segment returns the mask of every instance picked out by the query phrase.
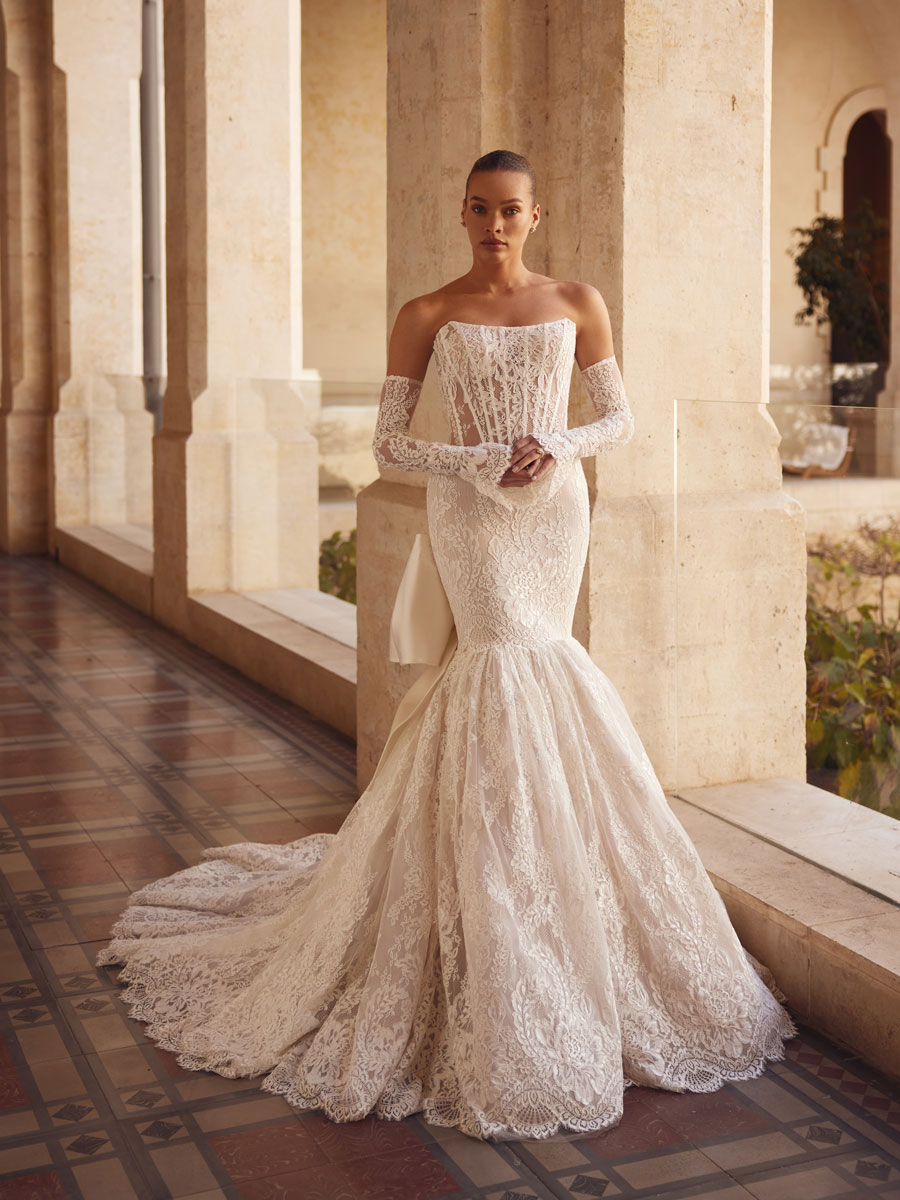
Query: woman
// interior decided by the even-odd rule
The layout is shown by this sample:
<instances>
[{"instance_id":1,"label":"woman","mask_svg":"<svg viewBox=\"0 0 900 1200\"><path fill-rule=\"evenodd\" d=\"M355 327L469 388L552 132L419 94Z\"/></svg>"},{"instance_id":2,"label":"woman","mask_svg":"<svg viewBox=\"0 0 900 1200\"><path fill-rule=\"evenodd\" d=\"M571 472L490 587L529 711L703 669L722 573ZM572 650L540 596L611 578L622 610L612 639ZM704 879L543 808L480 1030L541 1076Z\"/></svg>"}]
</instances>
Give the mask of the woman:
<instances>
[{"instance_id":1,"label":"woman","mask_svg":"<svg viewBox=\"0 0 900 1200\"><path fill-rule=\"evenodd\" d=\"M567 1137L617 1124L628 1085L705 1092L761 1073L796 1030L767 971L743 950L695 849L672 812L619 695L570 632L590 532L586 484L579 458L629 440L633 429L604 302L592 287L538 276L523 265L522 248L541 218L530 164L508 151L479 158L469 176L461 216L472 248L473 266L464 276L403 306L394 330L373 449L381 466L428 471L428 523L434 558L456 625L441 662L404 702L373 780L336 835L313 835L283 847L249 844L207 850L204 862L136 892L99 962L124 962L131 1011L184 1066L234 1077L265 1074L262 1087L339 1121L420 1113L426 1121L492 1139ZM408 425L433 353L452 432L448 445L411 438ZM574 356L598 418L577 429L566 429L567 394Z\"/></svg>"}]
</instances>

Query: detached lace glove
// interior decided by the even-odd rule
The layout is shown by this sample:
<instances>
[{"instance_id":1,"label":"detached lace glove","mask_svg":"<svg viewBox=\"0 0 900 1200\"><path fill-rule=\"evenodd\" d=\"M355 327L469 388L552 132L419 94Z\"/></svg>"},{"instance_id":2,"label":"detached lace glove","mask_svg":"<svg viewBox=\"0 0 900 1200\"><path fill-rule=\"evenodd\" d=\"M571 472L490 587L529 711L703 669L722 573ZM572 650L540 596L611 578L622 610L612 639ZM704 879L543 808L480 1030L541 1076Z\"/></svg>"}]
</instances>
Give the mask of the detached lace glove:
<instances>
[{"instance_id":1,"label":"detached lace glove","mask_svg":"<svg viewBox=\"0 0 900 1200\"><path fill-rule=\"evenodd\" d=\"M448 475L460 475L477 486L496 485L507 469L511 454L511 446L497 443L483 443L477 446L463 446L425 441L409 437L409 425L421 393L423 382L396 375L389 375L385 379L373 441L373 453L380 467Z\"/></svg>"},{"instance_id":2,"label":"detached lace glove","mask_svg":"<svg viewBox=\"0 0 900 1200\"><path fill-rule=\"evenodd\" d=\"M634 432L634 419L625 395L624 385L615 354L586 367L581 373L598 419L593 423L558 432L532 434L543 449L561 463L594 454L630 440Z\"/></svg>"}]
</instances>

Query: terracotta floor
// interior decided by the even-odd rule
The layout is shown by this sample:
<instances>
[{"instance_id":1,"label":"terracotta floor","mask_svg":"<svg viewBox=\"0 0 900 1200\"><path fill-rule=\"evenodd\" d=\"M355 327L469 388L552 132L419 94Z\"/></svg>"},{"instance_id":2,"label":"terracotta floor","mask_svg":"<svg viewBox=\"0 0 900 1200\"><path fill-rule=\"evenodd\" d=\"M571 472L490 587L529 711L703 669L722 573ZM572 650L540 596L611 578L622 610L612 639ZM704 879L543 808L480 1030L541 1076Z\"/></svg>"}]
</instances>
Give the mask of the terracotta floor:
<instances>
[{"instance_id":1,"label":"terracotta floor","mask_svg":"<svg viewBox=\"0 0 900 1200\"><path fill-rule=\"evenodd\" d=\"M789 1057L757 1079L707 1095L678 1095L645 1088L628 1089L623 1121L614 1130L573 1143L487 1144L410 1119L337 1125L260 1092L254 1082L182 1071L125 1016L112 971L94 969L93 957L130 888L195 861L205 844L243 840L287 841L317 830L336 830L355 797L351 745L47 561L0 558L0 862L3 866L0 959L0 1193L3 1200L83 1197L123 1200L170 1197L323 1200L524 1200L529 1197L687 1197L803 1200L900 1196L900 1088L810 1031L788 1043Z\"/></svg>"}]
</instances>

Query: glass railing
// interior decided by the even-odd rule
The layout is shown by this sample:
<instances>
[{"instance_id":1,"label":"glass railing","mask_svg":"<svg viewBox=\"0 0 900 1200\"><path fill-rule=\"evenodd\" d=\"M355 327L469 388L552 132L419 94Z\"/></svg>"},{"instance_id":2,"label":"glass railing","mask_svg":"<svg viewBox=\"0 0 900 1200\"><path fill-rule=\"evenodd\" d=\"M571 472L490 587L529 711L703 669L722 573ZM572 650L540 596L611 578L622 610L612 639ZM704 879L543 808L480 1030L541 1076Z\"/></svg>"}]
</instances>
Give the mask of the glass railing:
<instances>
[{"instance_id":1,"label":"glass railing","mask_svg":"<svg viewBox=\"0 0 900 1200\"><path fill-rule=\"evenodd\" d=\"M321 540L330 542L324 553L339 562L351 552L345 543L356 526L356 495L378 477L379 473L371 448L380 396L381 380L325 380L322 385L322 405L314 428L319 450L319 527Z\"/></svg>"},{"instance_id":2,"label":"glass railing","mask_svg":"<svg viewBox=\"0 0 900 1200\"><path fill-rule=\"evenodd\" d=\"M371 447L381 382L353 380L324 383L316 371L306 371L297 379L241 379L211 385L193 400L191 455L203 495L202 536L194 537L193 546L223 566L205 564L202 577L215 579L215 591L227 588L229 579L274 585L298 576L297 554L314 563L327 540L341 595L353 592L347 573L352 565L357 493L379 476ZM63 390L60 410L54 417L54 470L56 523L63 530L94 529L112 554L122 541L153 557L153 436L162 426L163 398L159 386L151 397L141 375L97 375L70 381ZM121 556L136 562L145 560L125 546ZM158 452L181 453L168 445Z\"/></svg>"},{"instance_id":3,"label":"glass railing","mask_svg":"<svg viewBox=\"0 0 900 1200\"><path fill-rule=\"evenodd\" d=\"M768 404L683 400L677 401L673 680L677 789L683 790L729 780L806 776L810 783L900 818L900 424L891 408L812 402L813 389L799 389Z\"/></svg>"}]
</instances>

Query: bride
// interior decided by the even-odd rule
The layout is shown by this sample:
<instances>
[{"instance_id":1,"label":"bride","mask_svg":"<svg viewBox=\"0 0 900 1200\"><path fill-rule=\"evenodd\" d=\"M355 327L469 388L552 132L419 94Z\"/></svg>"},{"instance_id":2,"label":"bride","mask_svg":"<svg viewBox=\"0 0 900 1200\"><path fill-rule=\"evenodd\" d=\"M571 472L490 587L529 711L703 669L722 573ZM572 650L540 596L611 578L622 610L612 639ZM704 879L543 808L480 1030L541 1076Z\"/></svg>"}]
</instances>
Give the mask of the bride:
<instances>
[{"instance_id":1,"label":"bride","mask_svg":"<svg viewBox=\"0 0 900 1200\"><path fill-rule=\"evenodd\" d=\"M625 443L634 432L604 301L594 287L542 277L523 266L523 247L540 220L532 167L519 155L499 150L478 159L468 177L461 216L473 253L469 272L401 309L393 333L373 449L382 467L426 471L429 540L452 625L445 649L403 702L375 776L336 834L314 834L284 846L249 843L205 850L204 861L135 892L98 962L121 963L131 1015L186 1068L262 1078L262 1088L337 1121L410 1115L484 1139L564 1137L611 1127L621 1119L627 1086L706 1092L760 1074L797 1030L770 973L742 947L696 850L673 813L617 691L570 633L589 537L588 496L580 458ZM452 434L448 445L410 437L409 425L433 354ZM573 357L596 412L594 423L567 429L567 401Z\"/></svg>"}]
</instances>

